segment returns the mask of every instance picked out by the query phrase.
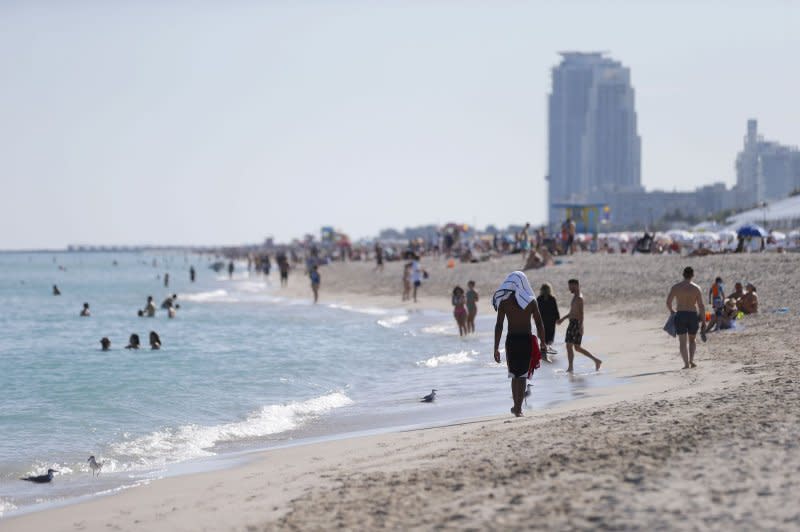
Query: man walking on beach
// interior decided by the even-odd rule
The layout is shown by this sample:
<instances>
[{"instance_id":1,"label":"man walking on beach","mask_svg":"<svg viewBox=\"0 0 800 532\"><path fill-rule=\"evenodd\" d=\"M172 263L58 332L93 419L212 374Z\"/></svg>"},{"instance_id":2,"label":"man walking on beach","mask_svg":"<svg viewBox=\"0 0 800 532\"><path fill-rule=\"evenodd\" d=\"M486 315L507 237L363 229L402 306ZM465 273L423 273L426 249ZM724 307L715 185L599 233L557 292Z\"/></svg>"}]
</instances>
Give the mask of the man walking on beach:
<instances>
[{"instance_id":1,"label":"man walking on beach","mask_svg":"<svg viewBox=\"0 0 800 532\"><path fill-rule=\"evenodd\" d=\"M533 351L533 341L531 320L534 320L542 354L546 352L544 329L536 300L527 278L523 272L515 271L510 274L493 296L493 305L498 314L495 328L494 347L494 360L500 364L499 346L506 318L508 321L508 330L506 336L506 357L514 405L510 411L517 417L522 416L522 403L524 399L526 387L526 380L531 370L531 358Z\"/></svg>"},{"instance_id":2,"label":"man walking on beach","mask_svg":"<svg viewBox=\"0 0 800 532\"><path fill-rule=\"evenodd\" d=\"M570 307L570 312L559 320L557 324L561 324L564 320L569 320L568 326L565 336L565 341L568 358L568 366L567 373L573 373L573 369L574 350L588 357L595 363L596 371L599 371L602 361L594 356L587 350L581 346L584 329L584 299L580 289L580 285L578 279L570 279L568 282L568 287L573 296Z\"/></svg>"},{"instance_id":3,"label":"man walking on beach","mask_svg":"<svg viewBox=\"0 0 800 532\"><path fill-rule=\"evenodd\" d=\"M670 313L674 314L675 330L679 339L680 352L684 362L684 369L695 368L694 357L696 347L696 335L700 326L700 322L705 320L705 310L702 291L698 285L692 282L694 274L693 268L687 266L683 271L683 281L673 285L668 295L666 303ZM676 309L673 308L673 301L676 301ZM706 334L704 328L700 335Z\"/></svg>"}]
</instances>

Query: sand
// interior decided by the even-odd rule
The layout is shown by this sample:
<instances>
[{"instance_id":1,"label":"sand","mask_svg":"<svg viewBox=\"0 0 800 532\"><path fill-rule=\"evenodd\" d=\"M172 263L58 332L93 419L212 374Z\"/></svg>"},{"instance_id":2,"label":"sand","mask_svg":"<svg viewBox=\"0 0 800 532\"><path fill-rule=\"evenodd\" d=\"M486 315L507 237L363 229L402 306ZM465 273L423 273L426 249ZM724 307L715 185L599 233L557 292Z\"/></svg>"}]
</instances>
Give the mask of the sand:
<instances>
[{"instance_id":1,"label":"sand","mask_svg":"<svg viewBox=\"0 0 800 532\"><path fill-rule=\"evenodd\" d=\"M800 485L800 378L796 353L800 256L771 254L697 258L580 255L558 266L530 272L533 284L551 281L563 308L566 302L566 279L580 277L587 299L587 334L593 335L592 349L605 360L603 370L625 378L626 385L603 389L581 389L581 375L563 382L575 390L576 400L517 419L502 411L495 417L435 428L313 444L253 454L246 463L224 470L165 479L115 495L0 521L1 530L209 530L434 529L799 530L800 514L796 494ZM730 288L735 280L751 281L758 287L763 313L745 318L741 330L714 334L698 348L698 369L682 371L676 341L659 330L665 318L664 294L686 264L693 265L704 288L719 274ZM368 305L399 305L400 265L390 263L381 274L367 264L347 264L323 268L322 299ZM432 279L423 288L419 306L446 308L452 284L474 278L484 299L483 313L493 287L520 262L515 257L447 270L443 264L424 261ZM309 296L306 280L295 274L286 295ZM791 309L784 313L770 312L783 306Z\"/></svg>"}]
</instances>

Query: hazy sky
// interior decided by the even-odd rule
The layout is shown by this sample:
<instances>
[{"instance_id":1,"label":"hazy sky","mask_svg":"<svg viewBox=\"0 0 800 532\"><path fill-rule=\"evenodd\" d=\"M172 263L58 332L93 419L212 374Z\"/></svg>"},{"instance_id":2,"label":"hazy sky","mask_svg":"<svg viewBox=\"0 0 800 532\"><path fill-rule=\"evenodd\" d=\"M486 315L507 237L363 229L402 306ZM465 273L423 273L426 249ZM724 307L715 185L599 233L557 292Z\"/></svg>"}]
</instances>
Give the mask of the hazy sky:
<instances>
[{"instance_id":1,"label":"hazy sky","mask_svg":"<svg viewBox=\"0 0 800 532\"><path fill-rule=\"evenodd\" d=\"M70 243L234 244L298 236L330 223L356 237L374 235L381 228L454 221L483 225L545 221L546 97L550 89L550 70L563 50L604 50L631 68L642 144L642 180L646 188L685 189L715 181L735 182L734 162L749 117L756 117L766 138L800 145L800 2L646 2L360 1L57 1L0 1L0 248L62 247Z\"/></svg>"}]
</instances>

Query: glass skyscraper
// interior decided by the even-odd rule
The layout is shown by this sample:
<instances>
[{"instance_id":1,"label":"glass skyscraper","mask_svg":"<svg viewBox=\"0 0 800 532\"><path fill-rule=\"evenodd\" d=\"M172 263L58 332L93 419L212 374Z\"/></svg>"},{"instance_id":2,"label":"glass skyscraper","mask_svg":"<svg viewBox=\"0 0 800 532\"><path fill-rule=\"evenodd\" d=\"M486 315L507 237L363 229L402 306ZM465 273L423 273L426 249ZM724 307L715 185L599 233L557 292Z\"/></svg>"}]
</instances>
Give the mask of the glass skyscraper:
<instances>
[{"instance_id":1,"label":"glass skyscraper","mask_svg":"<svg viewBox=\"0 0 800 532\"><path fill-rule=\"evenodd\" d=\"M549 97L548 195L550 224L559 223L558 215L551 206L556 203L577 202L607 202L615 192L641 190L641 140L637 131L637 119L634 102L634 91L630 82L630 71L619 62L606 57L603 52L562 52L562 62L552 69L552 91Z\"/></svg>"}]
</instances>

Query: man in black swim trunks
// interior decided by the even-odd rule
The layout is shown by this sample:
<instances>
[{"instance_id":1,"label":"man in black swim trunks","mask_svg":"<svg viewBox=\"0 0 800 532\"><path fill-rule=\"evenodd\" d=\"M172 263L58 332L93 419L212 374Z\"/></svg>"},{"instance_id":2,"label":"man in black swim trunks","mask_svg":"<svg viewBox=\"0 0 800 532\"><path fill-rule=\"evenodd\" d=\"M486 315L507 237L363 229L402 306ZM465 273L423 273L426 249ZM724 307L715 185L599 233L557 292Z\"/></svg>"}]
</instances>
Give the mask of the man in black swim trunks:
<instances>
[{"instance_id":1,"label":"man in black swim trunks","mask_svg":"<svg viewBox=\"0 0 800 532\"><path fill-rule=\"evenodd\" d=\"M596 371L599 371L602 361L587 350L581 345L584 332L584 299L580 289L580 285L578 279L570 279L568 282L568 289L574 295L570 305L570 312L565 316L559 319L557 323L560 324L565 320L569 320L565 338L568 362L567 373L573 373L573 369L574 351L575 351L589 358L595 363Z\"/></svg>"},{"instance_id":2,"label":"man in black swim trunks","mask_svg":"<svg viewBox=\"0 0 800 532\"><path fill-rule=\"evenodd\" d=\"M703 302L703 295L700 287L692 281L694 274L693 268L687 266L683 272L683 281L673 285L667 297L666 304L670 312L674 314L675 329L679 340L680 352L684 362L684 369L695 368L694 357L696 346L696 335L702 321L701 337L705 337L705 308ZM673 301L676 301L676 309L673 308Z\"/></svg>"},{"instance_id":3,"label":"man in black swim trunks","mask_svg":"<svg viewBox=\"0 0 800 532\"><path fill-rule=\"evenodd\" d=\"M500 362L499 344L503 331L505 319L508 319L508 331L506 337L506 357L509 375L512 380L511 385L514 405L510 411L517 417L522 416L522 404L525 394L527 377L530 367L532 351L532 336L531 319L535 323L542 353L547 353L546 349L544 329L536 300L526 277L520 272L513 272L502 286L508 286L509 281L515 275L519 280L518 290L525 290L529 292L520 298L513 290L505 290L508 295L497 297L503 288L495 294L495 301L502 299L496 306L497 310L494 345L494 358L496 362ZM519 300L529 301L523 309L520 305Z\"/></svg>"}]
</instances>

